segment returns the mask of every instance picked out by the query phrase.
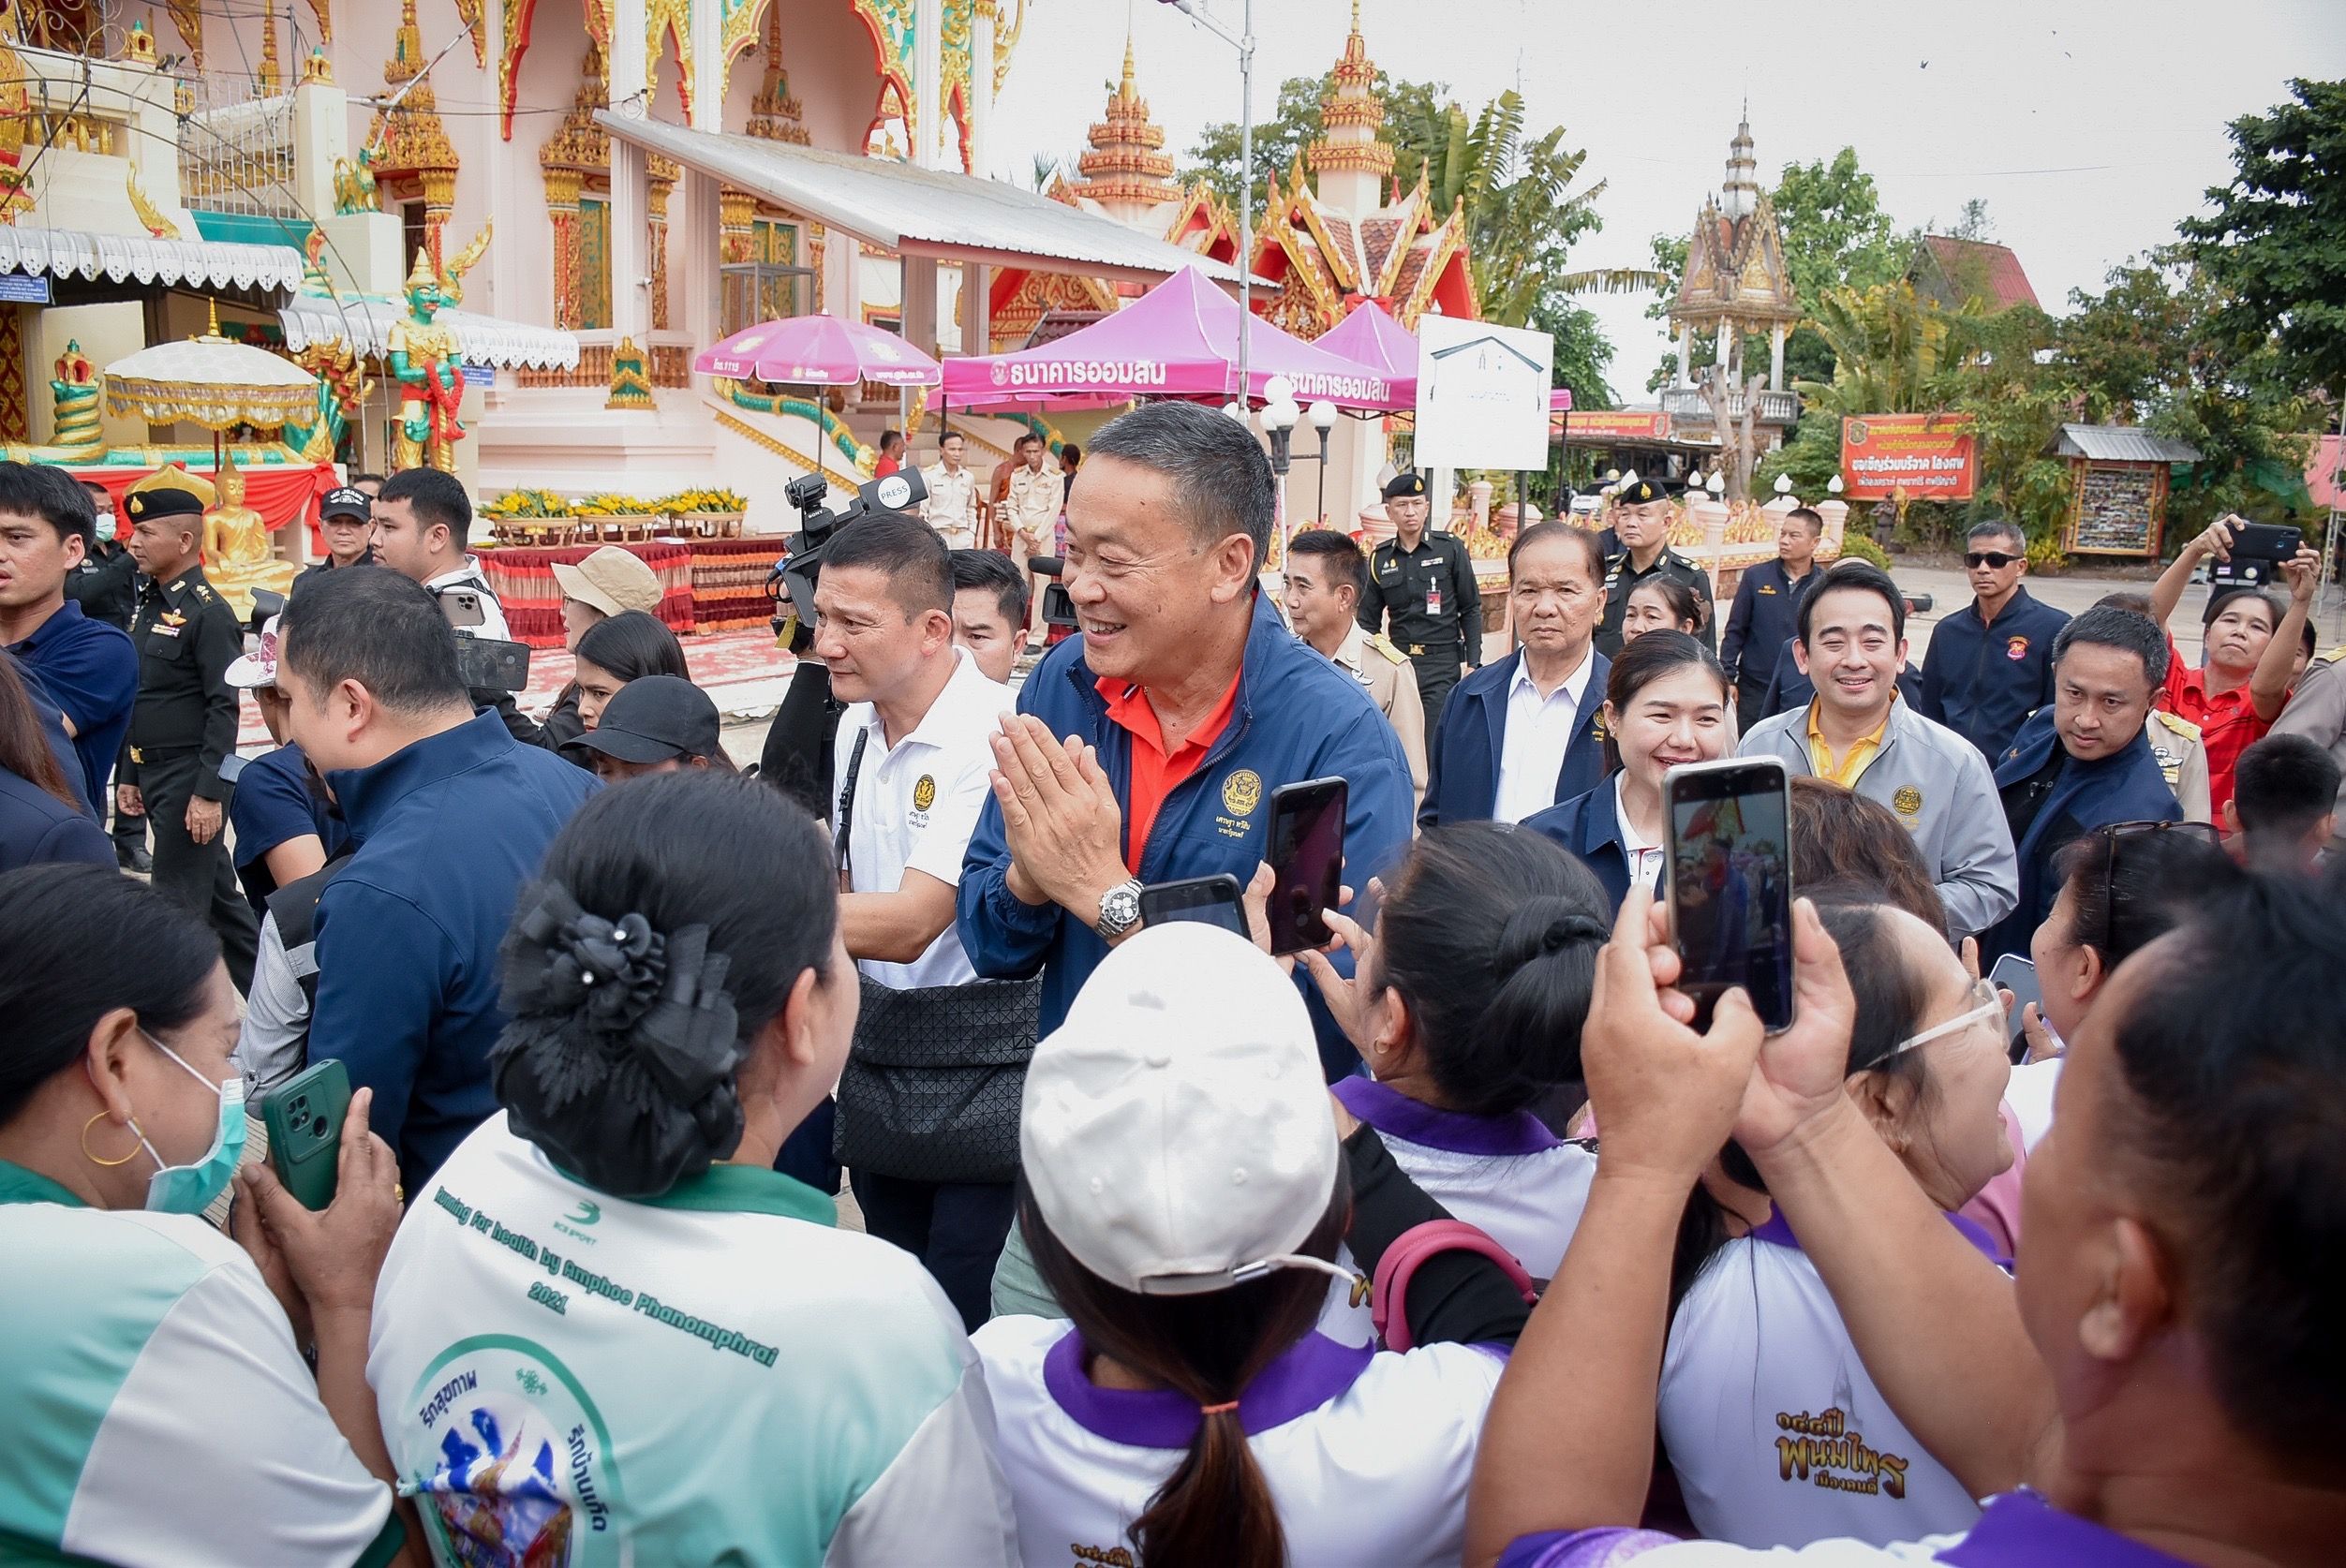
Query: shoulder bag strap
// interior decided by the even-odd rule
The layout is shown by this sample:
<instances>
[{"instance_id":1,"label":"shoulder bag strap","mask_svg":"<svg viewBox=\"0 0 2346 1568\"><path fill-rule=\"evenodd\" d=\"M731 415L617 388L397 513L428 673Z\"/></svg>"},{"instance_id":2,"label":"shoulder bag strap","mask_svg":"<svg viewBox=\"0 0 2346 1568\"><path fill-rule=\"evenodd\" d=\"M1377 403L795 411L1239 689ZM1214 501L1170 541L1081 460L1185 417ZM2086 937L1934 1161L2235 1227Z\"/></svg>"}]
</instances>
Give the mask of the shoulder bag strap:
<instances>
[{"instance_id":1,"label":"shoulder bag strap","mask_svg":"<svg viewBox=\"0 0 2346 1568\"><path fill-rule=\"evenodd\" d=\"M839 799L834 844L834 858L842 892L849 889L850 836L852 829L853 802L869 734L869 726L859 728Z\"/></svg>"}]
</instances>

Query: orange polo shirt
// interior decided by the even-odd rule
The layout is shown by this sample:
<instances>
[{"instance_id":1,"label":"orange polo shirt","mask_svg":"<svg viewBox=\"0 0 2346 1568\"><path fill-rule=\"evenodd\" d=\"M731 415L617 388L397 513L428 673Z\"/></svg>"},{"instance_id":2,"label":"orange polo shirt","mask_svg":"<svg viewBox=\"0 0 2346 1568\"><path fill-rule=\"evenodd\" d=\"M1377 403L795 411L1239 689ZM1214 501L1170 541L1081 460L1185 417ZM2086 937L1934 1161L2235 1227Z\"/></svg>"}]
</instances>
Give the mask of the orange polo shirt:
<instances>
[{"instance_id":1,"label":"orange polo shirt","mask_svg":"<svg viewBox=\"0 0 2346 1568\"><path fill-rule=\"evenodd\" d=\"M1139 685L1101 676L1094 685L1106 703L1107 716L1131 736L1128 794L1124 804L1126 865L1136 877L1154 821L1170 791L1195 772L1206 754L1226 728L1234 710L1240 676L1235 676L1214 711L1168 754L1165 747L1159 720Z\"/></svg>"}]
</instances>

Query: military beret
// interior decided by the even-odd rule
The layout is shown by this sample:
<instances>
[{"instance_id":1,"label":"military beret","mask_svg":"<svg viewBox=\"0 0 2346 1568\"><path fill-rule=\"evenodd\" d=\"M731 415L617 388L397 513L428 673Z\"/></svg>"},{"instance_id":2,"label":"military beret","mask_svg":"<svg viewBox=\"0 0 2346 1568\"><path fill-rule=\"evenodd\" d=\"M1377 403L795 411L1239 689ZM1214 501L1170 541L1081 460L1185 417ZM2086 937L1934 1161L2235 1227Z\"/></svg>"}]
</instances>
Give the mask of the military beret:
<instances>
[{"instance_id":1,"label":"military beret","mask_svg":"<svg viewBox=\"0 0 2346 1568\"><path fill-rule=\"evenodd\" d=\"M1615 501L1622 506L1634 506L1669 498L1682 487L1672 485L1669 481L1644 478L1637 478L1618 487L1613 493Z\"/></svg>"},{"instance_id":2,"label":"military beret","mask_svg":"<svg viewBox=\"0 0 2346 1568\"><path fill-rule=\"evenodd\" d=\"M216 494L212 482L187 471L183 466L171 465L158 469L126 489L125 510L133 521L179 515L201 516L214 503Z\"/></svg>"},{"instance_id":3,"label":"military beret","mask_svg":"<svg viewBox=\"0 0 2346 1568\"><path fill-rule=\"evenodd\" d=\"M1427 496L1427 488L1423 476L1416 471L1398 473L1384 485L1383 496L1385 499L1420 497Z\"/></svg>"}]
</instances>

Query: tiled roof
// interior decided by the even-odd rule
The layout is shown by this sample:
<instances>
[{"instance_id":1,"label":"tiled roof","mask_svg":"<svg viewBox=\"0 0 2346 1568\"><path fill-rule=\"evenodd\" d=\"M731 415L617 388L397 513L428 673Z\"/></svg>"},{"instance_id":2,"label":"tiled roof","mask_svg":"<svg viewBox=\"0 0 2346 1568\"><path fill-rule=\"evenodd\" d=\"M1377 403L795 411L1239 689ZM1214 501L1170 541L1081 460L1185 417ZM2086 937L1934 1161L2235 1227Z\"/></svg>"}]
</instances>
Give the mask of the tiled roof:
<instances>
[{"instance_id":1,"label":"tiled roof","mask_svg":"<svg viewBox=\"0 0 2346 1568\"><path fill-rule=\"evenodd\" d=\"M1950 285L1998 311L2021 303L2041 307L2039 300L2015 254L2006 245L1941 235L1925 235L1923 239Z\"/></svg>"}]
</instances>

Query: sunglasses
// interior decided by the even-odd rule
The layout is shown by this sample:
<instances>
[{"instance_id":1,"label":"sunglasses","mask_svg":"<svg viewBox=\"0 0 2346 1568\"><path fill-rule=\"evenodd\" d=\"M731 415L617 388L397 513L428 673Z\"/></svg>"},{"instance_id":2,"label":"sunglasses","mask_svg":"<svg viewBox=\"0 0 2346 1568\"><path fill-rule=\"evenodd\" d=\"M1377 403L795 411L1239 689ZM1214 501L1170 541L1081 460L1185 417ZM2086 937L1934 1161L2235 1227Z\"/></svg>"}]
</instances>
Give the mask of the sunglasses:
<instances>
[{"instance_id":1,"label":"sunglasses","mask_svg":"<svg viewBox=\"0 0 2346 1568\"><path fill-rule=\"evenodd\" d=\"M1968 552L1965 557L1967 566L1971 569L1978 569L1983 566L1997 570L2001 570L2021 560L2022 556L1995 551Z\"/></svg>"},{"instance_id":2,"label":"sunglasses","mask_svg":"<svg viewBox=\"0 0 2346 1568\"><path fill-rule=\"evenodd\" d=\"M2116 846L2120 839L2174 832L2198 836L2212 847L2221 848L2221 834L2211 822L2144 821L2114 822L2093 830L2102 842L2101 879L2101 931L2096 950L2106 956L2112 950L2115 900L2115 874Z\"/></svg>"}]
</instances>

